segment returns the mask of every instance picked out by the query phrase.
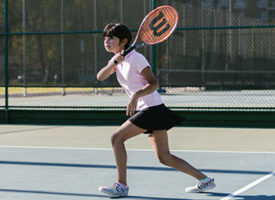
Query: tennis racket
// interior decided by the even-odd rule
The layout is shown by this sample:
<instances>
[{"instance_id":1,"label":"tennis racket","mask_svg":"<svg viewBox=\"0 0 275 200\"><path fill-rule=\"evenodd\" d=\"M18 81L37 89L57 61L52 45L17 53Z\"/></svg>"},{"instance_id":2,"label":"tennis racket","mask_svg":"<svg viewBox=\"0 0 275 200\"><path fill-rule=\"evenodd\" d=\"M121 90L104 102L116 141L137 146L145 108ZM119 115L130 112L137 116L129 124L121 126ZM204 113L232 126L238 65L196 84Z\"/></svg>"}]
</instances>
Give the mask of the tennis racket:
<instances>
[{"instance_id":1,"label":"tennis racket","mask_svg":"<svg viewBox=\"0 0 275 200\"><path fill-rule=\"evenodd\" d=\"M163 6L158 7L147 14L141 23L139 27L138 32L135 38L135 39L129 48L125 50L123 56L125 56L131 52L133 50L137 48L144 47L149 45L153 45L164 41L172 34L176 27L178 22L178 14L175 8L172 7L167 5L163 5ZM136 44L138 40L140 40L140 44Z\"/></svg>"}]
</instances>

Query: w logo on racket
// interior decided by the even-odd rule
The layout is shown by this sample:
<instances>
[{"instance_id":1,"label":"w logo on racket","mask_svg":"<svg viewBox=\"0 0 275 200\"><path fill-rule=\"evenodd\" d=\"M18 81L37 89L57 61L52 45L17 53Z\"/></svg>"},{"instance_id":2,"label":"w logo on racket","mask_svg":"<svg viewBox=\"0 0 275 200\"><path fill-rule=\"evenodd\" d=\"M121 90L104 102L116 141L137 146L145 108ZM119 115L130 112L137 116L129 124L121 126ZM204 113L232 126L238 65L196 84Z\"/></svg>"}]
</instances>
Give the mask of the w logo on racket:
<instances>
[{"instance_id":1,"label":"w logo on racket","mask_svg":"<svg viewBox=\"0 0 275 200\"><path fill-rule=\"evenodd\" d=\"M152 20L150 24L151 31L152 29L153 31L153 35L156 36L160 36L166 32L166 31L170 29L170 25L169 24L165 18L163 13L161 12L159 12L157 16L153 19Z\"/></svg>"},{"instance_id":2,"label":"w logo on racket","mask_svg":"<svg viewBox=\"0 0 275 200\"><path fill-rule=\"evenodd\" d=\"M125 56L134 49L142 47L149 45L153 45L162 42L168 38L173 32L176 28L179 19L177 11L172 7L167 5L166 5L161 6L156 8L146 15L139 27L138 32L136 36L134 41L129 48L125 50L123 56ZM140 44L136 44L136 43L139 37L141 42Z\"/></svg>"}]
</instances>

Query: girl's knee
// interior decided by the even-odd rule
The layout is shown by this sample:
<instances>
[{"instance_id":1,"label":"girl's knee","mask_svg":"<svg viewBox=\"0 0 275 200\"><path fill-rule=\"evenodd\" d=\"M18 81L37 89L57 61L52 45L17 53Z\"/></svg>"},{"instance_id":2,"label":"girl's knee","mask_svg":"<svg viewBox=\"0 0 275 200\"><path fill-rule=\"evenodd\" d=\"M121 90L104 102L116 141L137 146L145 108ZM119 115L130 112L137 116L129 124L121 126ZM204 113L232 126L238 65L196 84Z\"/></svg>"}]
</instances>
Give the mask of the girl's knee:
<instances>
[{"instance_id":1,"label":"girl's knee","mask_svg":"<svg viewBox=\"0 0 275 200\"><path fill-rule=\"evenodd\" d=\"M169 153L163 153L165 154L160 154L159 153L158 158L160 162L161 163L165 165L168 165L169 166L171 162L171 154Z\"/></svg>"},{"instance_id":2,"label":"girl's knee","mask_svg":"<svg viewBox=\"0 0 275 200\"><path fill-rule=\"evenodd\" d=\"M111 138L112 147L113 146L114 146L119 143L123 143L124 141L123 137L120 137L122 136L118 133L114 133Z\"/></svg>"}]
</instances>

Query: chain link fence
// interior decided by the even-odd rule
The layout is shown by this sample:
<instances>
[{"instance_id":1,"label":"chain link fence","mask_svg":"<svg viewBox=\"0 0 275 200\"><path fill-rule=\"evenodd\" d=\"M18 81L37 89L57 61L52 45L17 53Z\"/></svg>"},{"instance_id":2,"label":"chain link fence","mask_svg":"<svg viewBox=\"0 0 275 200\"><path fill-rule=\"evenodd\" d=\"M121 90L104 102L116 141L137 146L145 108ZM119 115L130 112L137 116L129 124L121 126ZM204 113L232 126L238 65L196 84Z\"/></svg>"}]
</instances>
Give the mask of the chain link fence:
<instances>
[{"instance_id":1,"label":"chain link fence","mask_svg":"<svg viewBox=\"0 0 275 200\"><path fill-rule=\"evenodd\" d=\"M178 10L180 19L178 27L174 33L167 41L155 46L138 50L146 56L158 78L161 87L159 90L167 106L179 109L216 109L275 110L275 0L135 0L21 0L0 1L0 106L12 109L50 109L54 108L81 109L103 109L108 108L117 109L124 108L127 104L128 98L120 88L114 75L102 82L96 81L96 72L105 65L112 55L106 52L103 45L102 31L105 25L111 22L121 22L128 26L134 36L144 16L155 7L166 4L173 6Z\"/></svg>"}]
</instances>

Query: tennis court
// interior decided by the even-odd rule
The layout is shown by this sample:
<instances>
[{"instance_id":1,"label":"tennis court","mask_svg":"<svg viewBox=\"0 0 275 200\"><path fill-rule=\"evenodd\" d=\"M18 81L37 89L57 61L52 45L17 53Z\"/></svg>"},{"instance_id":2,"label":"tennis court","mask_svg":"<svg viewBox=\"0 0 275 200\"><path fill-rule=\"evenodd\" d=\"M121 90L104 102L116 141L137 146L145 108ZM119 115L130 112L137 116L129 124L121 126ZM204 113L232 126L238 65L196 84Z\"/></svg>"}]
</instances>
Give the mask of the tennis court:
<instances>
[{"instance_id":1,"label":"tennis court","mask_svg":"<svg viewBox=\"0 0 275 200\"><path fill-rule=\"evenodd\" d=\"M169 132L170 146L172 152L191 163L208 175L215 178L217 187L210 192L195 194L188 194L184 192L184 188L197 183L193 178L160 164L151 149L147 136L143 135L138 136L126 142L128 153L128 183L130 187L129 197L122 199L175 200L199 200L204 199L213 200L217 199L224 200L228 199L263 200L275 199L274 185L275 181L274 176L275 164L274 129L249 129L227 128L194 128L176 127ZM110 143L110 136L117 126L46 126L14 125L2 125L0 132L0 160L1 174L0 199L11 200L39 200L60 199L65 200L110 199L97 190L98 186L112 184L116 179L116 167Z\"/></svg>"},{"instance_id":2,"label":"tennis court","mask_svg":"<svg viewBox=\"0 0 275 200\"><path fill-rule=\"evenodd\" d=\"M140 135L126 142L128 157L128 174L129 196L122 199L148 200L275 200L275 130L266 128L207 128L202 126L225 126L274 127L275 89L274 75L275 71L275 35L274 0L252 1L247 0L237 1L211 0L205 1L183 0L123 0L115 1L105 0L37 1L25 0L19 1L5 0L0 2L0 121L2 122L0 130L0 200L93 200L110 199L98 190L99 186L105 185L110 186L116 181L116 166L111 146L110 137L119 126L95 126L99 124L116 124L129 100L118 84L114 76L104 81L97 81L97 74L113 56L106 52L102 35L105 26L112 22L126 24L134 37L140 33L138 28L144 17L154 9L168 5L176 9L178 14L168 15L168 11L157 13L147 24L150 31L139 35L158 39L159 44L138 50L148 61L159 82L162 99L167 106L181 113L187 111L190 117L186 120L188 125L201 127L176 127L169 131L169 140L171 152L184 159L209 176L214 177L217 187L211 191L197 194L185 193L185 187L197 184L195 179L161 164L152 150L147 136ZM168 40L164 41L158 36L169 35L174 32ZM79 123L91 125L72 126ZM66 123L71 125L49 125ZM28 123L26 126L14 123Z\"/></svg>"}]
</instances>

